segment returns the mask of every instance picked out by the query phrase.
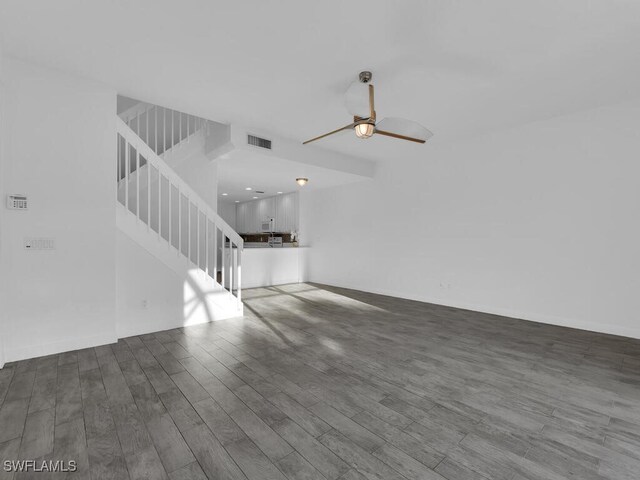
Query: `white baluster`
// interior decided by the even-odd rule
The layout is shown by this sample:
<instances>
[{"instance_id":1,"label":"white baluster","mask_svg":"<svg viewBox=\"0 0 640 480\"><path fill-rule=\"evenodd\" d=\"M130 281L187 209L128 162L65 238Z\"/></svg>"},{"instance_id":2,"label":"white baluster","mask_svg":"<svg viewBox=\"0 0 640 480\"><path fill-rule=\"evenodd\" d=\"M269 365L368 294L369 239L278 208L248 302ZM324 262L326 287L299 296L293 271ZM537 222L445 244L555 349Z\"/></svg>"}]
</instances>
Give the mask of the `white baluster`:
<instances>
[{"instance_id":1,"label":"white baluster","mask_svg":"<svg viewBox=\"0 0 640 480\"><path fill-rule=\"evenodd\" d=\"M156 106L154 107L155 115L155 153L158 154L158 107Z\"/></svg>"},{"instance_id":2,"label":"white baluster","mask_svg":"<svg viewBox=\"0 0 640 480\"><path fill-rule=\"evenodd\" d=\"M237 279L237 298L238 306L237 304L238 309L240 308L241 304L241 255L242 249L239 244L238 246L237 253L237 271L236 275Z\"/></svg>"},{"instance_id":3,"label":"white baluster","mask_svg":"<svg viewBox=\"0 0 640 480\"><path fill-rule=\"evenodd\" d=\"M118 196L120 186L119 181L120 183L121 171L121 147L120 136L117 132L116 136L117 142L117 162L116 169L117 177L116 186L117 184L116 193L116 201L119 201L119 194Z\"/></svg>"},{"instance_id":4,"label":"white baluster","mask_svg":"<svg viewBox=\"0 0 640 480\"><path fill-rule=\"evenodd\" d=\"M221 243L222 241L221 250L222 254L221 255L221 283L224 290L225 287L225 265L226 247L225 234L223 229L221 229Z\"/></svg>"},{"instance_id":5,"label":"white baluster","mask_svg":"<svg viewBox=\"0 0 640 480\"><path fill-rule=\"evenodd\" d=\"M214 279L217 283L217 233L217 226L214 221L213 226L213 261Z\"/></svg>"},{"instance_id":6,"label":"white baluster","mask_svg":"<svg viewBox=\"0 0 640 480\"><path fill-rule=\"evenodd\" d=\"M177 190L178 210L178 255L182 254L181 253L182 230L181 211L181 200L182 196L179 188L179 186Z\"/></svg>"},{"instance_id":7,"label":"white baluster","mask_svg":"<svg viewBox=\"0 0 640 480\"><path fill-rule=\"evenodd\" d=\"M136 168L135 173L136 171L136 212L138 220L140 220L140 190L139 186L140 182L140 154L139 150L136 150Z\"/></svg>"},{"instance_id":8,"label":"white baluster","mask_svg":"<svg viewBox=\"0 0 640 480\"><path fill-rule=\"evenodd\" d=\"M128 210L129 208L129 176L130 166L129 151L130 149L128 141L125 140L125 166L126 172L125 179L125 205Z\"/></svg>"},{"instance_id":9,"label":"white baluster","mask_svg":"<svg viewBox=\"0 0 640 480\"><path fill-rule=\"evenodd\" d=\"M200 268L200 224L199 209L196 205L196 264L198 268L199 270Z\"/></svg>"},{"instance_id":10,"label":"white baluster","mask_svg":"<svg viewBox=\"0 0 640 480\"><path fill-rule=\"evenodd\" d=\"M206 275L208 276L209 272L209 260L208 262L209 256L208 252L209 244L209 222L208 217L205 213L205 246L204 251L205 259L205 265L204 270Z\"/></svg>"},{"instance_id":11,"label":"white baluster","mask_svg":"<svg viewBox=\"0 0 640 480\"><path fill-rule=\"evenodd\" d=\"M151 168L150 159L147 159L147 226L147 230L150 231L151 215Z\"/></svg>"},{"instance_id":12,"label":"white baluster","mask_svg":"<svg viewBox=\"0 0 640 480\"><path fill-rule=\"evenodd\" d=\"M168 234L169 250L172 245L171 239L172 239L173 224L172 219L172 185L170 180L168 183L168 211L169 225Z\"/></svg>"},{"instance_id":13,"label":"white baluster","mask_svg":"<svg viewBox=\"0 0 640 480\"><path fill-rule=\"evenodd\" d=\"M234 271L234 254L233 243L230 238L229 240L230 254L229 276L229 291L232 295L233 293L233 289L234 283L233 285Z\"/></svg>"},{"instance_id":14,"label":"white baluster","mask_svg":"<svg viewBox=\"0 0 640 480\"><path fill-rule=\"evenodd\" d=\"M161 195L161 191L162 181L161 183L162 176L160 168L160 165L158 165L158 221L158 231L159 239L162 239L161 230L162 232L162 208Z\"/></svg>"}]
</instances>

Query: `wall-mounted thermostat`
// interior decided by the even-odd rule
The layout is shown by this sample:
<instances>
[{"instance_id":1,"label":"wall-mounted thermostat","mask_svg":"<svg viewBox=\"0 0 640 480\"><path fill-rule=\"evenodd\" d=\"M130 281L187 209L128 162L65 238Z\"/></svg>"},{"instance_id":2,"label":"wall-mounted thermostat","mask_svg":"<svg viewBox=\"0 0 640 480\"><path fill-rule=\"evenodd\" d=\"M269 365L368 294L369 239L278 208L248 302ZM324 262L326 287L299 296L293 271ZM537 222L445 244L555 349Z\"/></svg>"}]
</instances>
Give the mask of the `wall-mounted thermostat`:
<instances>
[{"instance_id":1,"label":"wall-mounted thermostat","mask_svg":"<svg viewBox=\"0 0 640 480\"><path fill-rule=\"evenodd\" d=\"M23 210L28 210L27 196L18 194L12 194L7 196L7 209Z\"/></svg>"}]
</instances>

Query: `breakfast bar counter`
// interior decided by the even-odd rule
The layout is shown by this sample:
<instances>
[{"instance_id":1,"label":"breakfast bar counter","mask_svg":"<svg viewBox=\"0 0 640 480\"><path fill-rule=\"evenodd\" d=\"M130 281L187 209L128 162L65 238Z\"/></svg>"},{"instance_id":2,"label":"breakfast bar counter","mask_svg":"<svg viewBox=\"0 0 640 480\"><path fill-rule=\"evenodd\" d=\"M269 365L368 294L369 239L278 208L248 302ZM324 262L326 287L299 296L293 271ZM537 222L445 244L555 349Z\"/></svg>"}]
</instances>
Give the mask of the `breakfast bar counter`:
<instances>
[{"instance_id":1,"label":"breakfast bar counter","mask_svg":"<svg viewBox=\"0 0 640 480\"><path fill-rule=\"evenodd\" d=\"M242 288L250 288L302 282L306 280L306 255L309 247L257 247L245 246L242 252Z\"/></svg>"}]
</instances>

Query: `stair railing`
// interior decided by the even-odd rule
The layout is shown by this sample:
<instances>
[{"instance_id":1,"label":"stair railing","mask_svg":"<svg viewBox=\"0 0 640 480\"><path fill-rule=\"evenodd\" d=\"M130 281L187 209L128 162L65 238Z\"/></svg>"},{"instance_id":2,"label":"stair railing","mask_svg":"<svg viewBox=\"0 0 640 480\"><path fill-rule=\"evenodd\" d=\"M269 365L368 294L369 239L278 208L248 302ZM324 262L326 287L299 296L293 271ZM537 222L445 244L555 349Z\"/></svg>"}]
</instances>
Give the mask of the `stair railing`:
<instances>
[{"instance_id":1,"label":"stair railing","mask_svg":"<svg viewBox=\"0 0 640 480\"><path fill-rule=\"evenodd\" d=\"M118 115L159 157L177 145L183 145L183 141L189 142L192 136L203 130L208 129L209 125L208 121L202 118L156 105L141 102L126 110Z\"/></svg>"},{"instance_id":2,"label":"stair railing","mask_svg":"<svg viewBox=\"0 0 640 480\"><path fill-rule=\"evenodd\" d=\"M147 145L125 122L117 118L117 202L133 215L162 241L167 242L176 252L208 275L222 287L236 297L239 307L241 303L241 260L244 240Z\"/></svg>"}]
</instances>

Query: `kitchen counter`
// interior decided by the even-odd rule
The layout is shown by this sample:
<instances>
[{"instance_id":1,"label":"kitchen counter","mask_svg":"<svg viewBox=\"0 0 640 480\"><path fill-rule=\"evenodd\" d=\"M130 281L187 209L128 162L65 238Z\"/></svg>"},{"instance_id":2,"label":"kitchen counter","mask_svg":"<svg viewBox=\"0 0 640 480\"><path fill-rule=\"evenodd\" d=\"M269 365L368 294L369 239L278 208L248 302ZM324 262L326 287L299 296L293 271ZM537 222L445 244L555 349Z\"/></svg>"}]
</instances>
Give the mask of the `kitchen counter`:
<instances>
[{"instance_id":1,"label":"kitchen counter","mask_svg":"<svg viewBox=\"0 0 640 480\"><path fill-rule=\"evenodd\" d=\"M302 282L306 280L306 253L309 247L253 247L245 246L242 255L242 288L249 288Z\"/></svg>"},{"instance_id":2,"label":"kitchen counter","mask_svg":"<svg viewBox=\"0 0 640 480\"><path fill-rule=\"evenodd\" d=\"M291 244L283 244L282 246L278 246L270 247L268 243L262 242L245 242L244 244L244 248L303 248L305 247L295 247Z\"/></svg>"}]
</instances>

